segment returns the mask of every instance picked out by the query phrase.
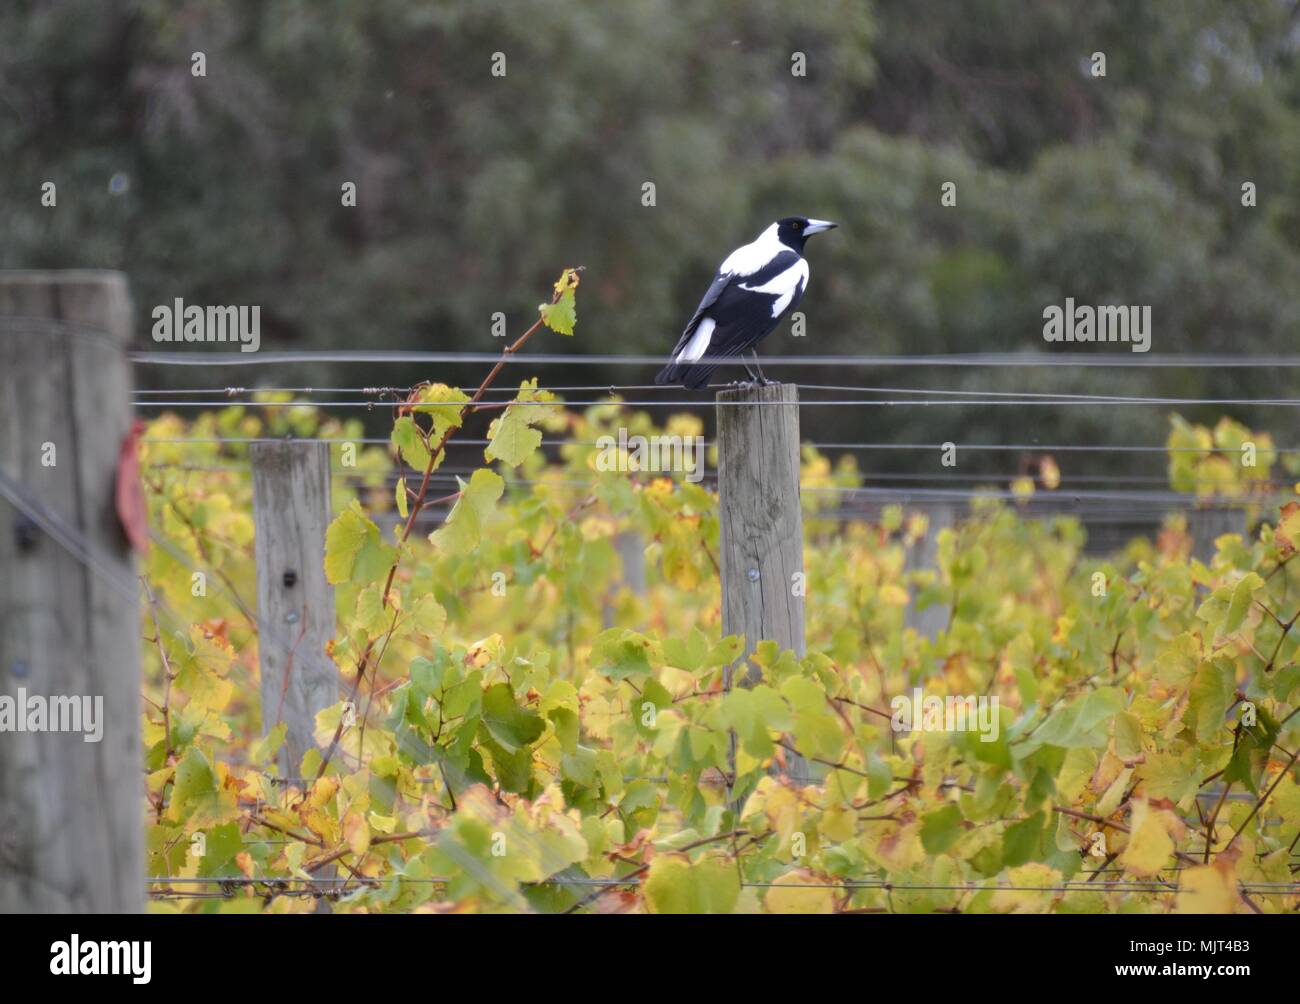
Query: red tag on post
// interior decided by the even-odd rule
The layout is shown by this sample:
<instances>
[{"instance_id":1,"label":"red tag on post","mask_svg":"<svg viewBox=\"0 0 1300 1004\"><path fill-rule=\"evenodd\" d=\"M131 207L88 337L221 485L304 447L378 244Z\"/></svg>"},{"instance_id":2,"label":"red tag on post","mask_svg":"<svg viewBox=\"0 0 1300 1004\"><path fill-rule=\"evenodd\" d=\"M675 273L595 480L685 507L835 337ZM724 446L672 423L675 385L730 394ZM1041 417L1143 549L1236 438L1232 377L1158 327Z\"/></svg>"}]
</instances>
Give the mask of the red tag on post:
<instances>
[{"instance_id":1,"label":"red tag on post","mask_svg":"<svg viewBox=\"0 0 1300 1004\"><path fill-rule=\"evenodd\" d=\"M144 421L136 420L121 445L116 470L115 498L117 515L127 538L133 548L142 555L148 551L147 509L140 476L139 441L145 427Z\"/></svg>"}]
</instances>

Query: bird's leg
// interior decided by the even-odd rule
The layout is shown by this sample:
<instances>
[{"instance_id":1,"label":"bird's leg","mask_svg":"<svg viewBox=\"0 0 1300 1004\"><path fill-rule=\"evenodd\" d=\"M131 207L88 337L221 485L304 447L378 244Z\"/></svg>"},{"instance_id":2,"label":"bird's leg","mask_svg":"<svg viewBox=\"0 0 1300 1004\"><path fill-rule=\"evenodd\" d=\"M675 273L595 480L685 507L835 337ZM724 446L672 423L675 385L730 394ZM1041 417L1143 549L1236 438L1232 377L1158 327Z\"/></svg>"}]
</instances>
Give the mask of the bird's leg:
<instances>
[{"instance_id":1,"label":"bird's leg","mask_svg":"<svg viewBox=\"0 0 1300 1004\"><path fill-rule=\"evenodd\" d=\"M770 384L766 379L762 373L756 349L752 349L752 353L755 367L757 371L757 381L760 386L766 386ZM751 376L754 374L751 371Z\"/></svg>"},{"instance_id":2,"label":"bird's leg","mask_svg":"<svg viewBox=\"0 0 1300 1004\"><path fill-rule=\"evenodd\" d=\"M745 357L741 354L740 359L750 379L748 383L753 384L761 381L761 377L755 375L754 369L751 369L749 363ZM737 381L737 385L744 385L744 381Z\"/></svg>"}]
</instances>

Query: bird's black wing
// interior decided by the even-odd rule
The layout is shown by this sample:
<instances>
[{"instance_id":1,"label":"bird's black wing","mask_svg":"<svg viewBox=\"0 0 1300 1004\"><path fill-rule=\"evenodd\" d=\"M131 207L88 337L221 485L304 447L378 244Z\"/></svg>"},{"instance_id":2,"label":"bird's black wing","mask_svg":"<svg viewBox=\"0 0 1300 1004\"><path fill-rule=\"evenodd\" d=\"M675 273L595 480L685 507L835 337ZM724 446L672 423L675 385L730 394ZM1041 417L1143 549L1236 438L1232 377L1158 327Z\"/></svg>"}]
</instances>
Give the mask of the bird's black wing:
<instances>
[{"instance_id":1,"label":"bird's black wing","mask_svg":"<svg viewBox=\"0 0 1300 1004\"><path fill-rule=\"evenodd\" d=\"M692 336L708 308L715 304L726 288L737 278L734 273L720 271L715 277L700 302L690 320L684 329L679 341L672 351L671 356L675 358L686 345Z\"/></svg>"},{"instance_id":2,"label":"bird's black wing","mask_svg":"<svg viewBox=\"0 0 1300 1004\"><path fill-rule=\"evenodd\" d=\"M774 292L759 292L763 287L798 264L800 256L792 251L779 254L760 270L724 285L703 314L716 322L705 354L699 361L672 366L671 380L680 380L686 387L697 388L704 385L721 360L734 357L749 350L774 329L780 317L801 300L806 282L800 278L793 290ZM778 314L773 315L773 307L786 291L790 298Z\"/></svg>"}]
</instances>

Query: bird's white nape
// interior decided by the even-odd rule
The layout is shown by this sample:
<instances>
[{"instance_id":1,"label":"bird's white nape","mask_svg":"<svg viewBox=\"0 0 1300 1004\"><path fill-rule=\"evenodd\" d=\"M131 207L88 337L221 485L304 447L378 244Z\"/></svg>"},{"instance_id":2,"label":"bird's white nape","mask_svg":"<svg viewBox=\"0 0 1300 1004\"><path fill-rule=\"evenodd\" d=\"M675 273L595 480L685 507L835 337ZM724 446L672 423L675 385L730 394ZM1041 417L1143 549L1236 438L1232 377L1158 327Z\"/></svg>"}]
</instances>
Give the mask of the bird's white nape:
<instances>
[{"instance_id":1,"label":"bird's white nape","mask_svg":"<svg viewBox=\"0 0 1300 1004\"><path fill-rule=\"evenodd\" d=\"M774 257L783 251L790 250L779 240L777 223L773 223L762 232L754 241L735 250L725 259L720 268L720 273L742 276L748 276L762 268Z\"/></svg>"}]
</instances>

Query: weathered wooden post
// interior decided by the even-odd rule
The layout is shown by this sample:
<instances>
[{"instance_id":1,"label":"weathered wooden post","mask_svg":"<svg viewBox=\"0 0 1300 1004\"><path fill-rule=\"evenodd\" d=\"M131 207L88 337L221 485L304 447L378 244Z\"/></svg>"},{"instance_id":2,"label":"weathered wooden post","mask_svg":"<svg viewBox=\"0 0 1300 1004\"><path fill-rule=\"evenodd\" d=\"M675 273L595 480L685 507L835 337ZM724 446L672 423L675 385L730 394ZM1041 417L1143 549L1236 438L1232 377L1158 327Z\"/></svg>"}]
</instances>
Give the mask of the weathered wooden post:
<instances>
[{"instance_id":1,"label":"weathered wooden post","mask_svg":"<svg viewBox=\"0 0 1300 1004\"><path fill-rule=\"evenodd\" d=\"M953 527L956 523L956 504L940 501L927 510L927 528L925 534L906 549L906 567L908 571L931 571L939 576L938 551L938 535L943 529ZM924 609L919 609L916 600L916 590L912 590L912 596L904 615L904 626L913 628L922 636L932 640L947 626L951 609L945 604L932 604Z\"/></svg>"},{"instance_id":2,"label":"weathered wooden post","mask_svg":"<svg viewBox=\"0 0 1300 1004\"><path fill-rule=\"evenodd\" d=\"M641 534L635 530L626 530L615 534L612 539L613 546L619 557L621 568L621 585L637 596L644 596L647 588L645 559L645 541ZM608 597L602 605L602 623L605 628L611 628L615 622L615 606Z\"/></svg>"},{"instance_id":3,"label":"weathered wooden post","mask_svg":"<svg viewBox=\"0 0 1300 1004\"><path fill-rule=\"evenodd\" d=\"M798 393L794 386L774 384L725 389L717 394L721 549L722 625L723 635L744 635L747 646L738 666L760 640L770 640L802 657L805 653L803 538L799 488L800 464ZM787 753L788 776L805 781L808 767L801 757ZM750 670L738 681L742 687L758 683L758 671ZM725 687L731 687L734 666L726 671Z\"/></svg>"},{"instance_id":4,"label":"weathered wooden post","mask_svg":"<svg viewBox=\"0 0 1300 1004\"><path fill-rule=\"evenodd\" d=\"M140 912L144 905L144 788L140 732L142 634L135 564L117 515L114 493L119 452L129 432L131 376L127 355L133 313L125 275L101 271L0 272L0 912Z\"/></svg>"},{"instance_id":5,"label":"weathered wooden post","mask_svg":"<svg viewBox=\"0 0 1300 1004\"><path fill-rule=\"evenodd\" d=\"M1193 556L1207 565L1211 562L1216 552L1215 540L1222 535L1232 533L1246 534L1246 520L1244 511L1225 503L1191 510L1188 515L1189 529L1193 539Z\"/></svg>"},{"instance_id":6,"label":"weathered wooden post","mask_svg":"<svg viewBox=\"0 0 1300 1004\"><path fill-rule=\"evenodd\" d=\"M327 582L323 564L326 533L331 515L329 445L323 442L290 441L253 444L251 458L253 471L262 720L264 733L283 720L287 735L278 760L283 777L299 777L303 754L316 746L314 736L315 714L339 701L339 678L335 665L325 652L325 645L333 637L336 625L333 587Z\"/></svg>"}]
</instances>

